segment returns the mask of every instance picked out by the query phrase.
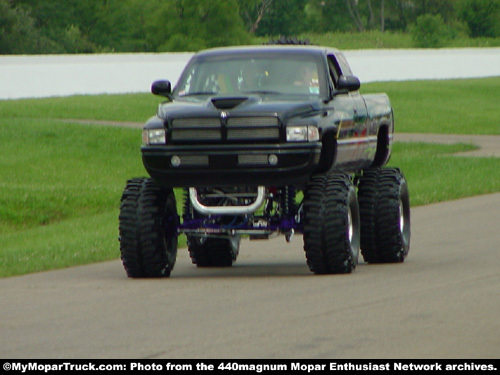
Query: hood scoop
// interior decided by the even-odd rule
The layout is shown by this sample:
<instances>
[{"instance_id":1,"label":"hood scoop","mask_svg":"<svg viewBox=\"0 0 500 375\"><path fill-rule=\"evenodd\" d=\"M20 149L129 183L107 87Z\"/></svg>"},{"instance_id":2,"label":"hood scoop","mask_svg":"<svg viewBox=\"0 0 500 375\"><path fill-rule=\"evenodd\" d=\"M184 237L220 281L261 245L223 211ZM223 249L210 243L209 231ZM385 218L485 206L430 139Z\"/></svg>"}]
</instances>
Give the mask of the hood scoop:
<instances>
[{"instance_id":1,"label":"hood scoop","mask_svg":"<svg viewBox=\"0 0 500 375\"><path fill-rule=\"evenodd\" d=\"M222 109L222 110L234 108L249 99L247 98L249 97L218 97L216 98L212 98L211 101L214 106L218 109Z\"/></svg>"}]
</instances>

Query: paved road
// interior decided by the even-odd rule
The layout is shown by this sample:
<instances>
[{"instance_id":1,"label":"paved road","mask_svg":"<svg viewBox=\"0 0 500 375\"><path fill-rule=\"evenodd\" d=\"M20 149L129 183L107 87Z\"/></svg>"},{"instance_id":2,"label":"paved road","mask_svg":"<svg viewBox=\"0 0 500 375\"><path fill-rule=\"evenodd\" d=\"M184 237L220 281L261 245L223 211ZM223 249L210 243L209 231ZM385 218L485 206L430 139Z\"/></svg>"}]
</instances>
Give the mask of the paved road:
<instances>
[{"instance_id":1,"label":"paved road","mask_svg":"<svg viewBox=\"0 0 500 375\"><path fill-rule=\"evenodd\" d=\"M500 193L478 197L415 208L412 212L413 234L410 255L405 263L392 265L370 265L361 263L352 275L314 276L306 267L300 236L288 245L281 237L267 242L243 242L238 263L231 269L198 269L191 264L185 250L181 252L171 279L133 280L126 277L119 261L110 262L0 280L1 299L0 316L0 358L342 358L500 358L500 235L499 226Z\"/></svg>"}]
</instances>

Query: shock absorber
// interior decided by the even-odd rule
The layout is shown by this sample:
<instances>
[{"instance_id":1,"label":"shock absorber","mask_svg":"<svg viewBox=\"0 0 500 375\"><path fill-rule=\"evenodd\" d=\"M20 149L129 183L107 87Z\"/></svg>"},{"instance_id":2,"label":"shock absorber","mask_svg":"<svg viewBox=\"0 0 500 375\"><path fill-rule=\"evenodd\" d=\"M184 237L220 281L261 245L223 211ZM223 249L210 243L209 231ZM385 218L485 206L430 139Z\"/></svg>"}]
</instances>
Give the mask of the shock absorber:
<instances>
[{"instance_id":1,"label":"shock absorber","mask_svg":"<svg viewBox=\"0 0 500 375\"><path fill-rule=\"evenodd\" d=\"M288 187L289 192L288 196L289 202L289 214L290 216L294 216L295 215L297 211L296 202L296 191L295 187L291 186L292 187Z\"/></svg>"},{"instance_id":2,"label":"shock absorber","mask_svg":"<svg viewBox=\"0 0 500 375\"><path fill-rule=\"evenodd\" d=\"M283 188L281 197L281 201L282 211L284 216L289 218L294 216L296 212L296 208L295 199L296 191L294 187L292 186L288 186Z\"/></svg>"},{"instance_id":3,"label":"shock absorber","mask_svg":"<svg viewBox=\"0 0 500 375\"><path fill-rule=\"evenodd\" d=\"M185 221L193 219L192 208L192 207L189 196L189 189L184 187L183 192L183 220Z\"/></svg>"},{"instance_id":4,"label":"shock absorber","mask_svg":"<svg viewBox=\"0 0 500 375\"><path fill-rule=\"evenodd\" d=\"M282 189L281 199L282 217L281 223L282 225L282 230L285 230L285 238L287 242L291 241L295 231L294 226L295 215L297 210L295 202L296 191L294 187L288 186Z\"/></svg>"}]
</instances>

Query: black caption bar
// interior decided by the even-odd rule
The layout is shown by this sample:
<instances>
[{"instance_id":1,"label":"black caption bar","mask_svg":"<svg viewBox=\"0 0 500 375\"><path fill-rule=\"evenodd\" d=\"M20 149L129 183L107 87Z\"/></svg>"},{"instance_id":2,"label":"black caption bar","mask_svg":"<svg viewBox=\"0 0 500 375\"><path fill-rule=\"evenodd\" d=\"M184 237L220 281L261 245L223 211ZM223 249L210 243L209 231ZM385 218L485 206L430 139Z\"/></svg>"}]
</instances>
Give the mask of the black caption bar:
<instances>
[{"instance_id":1,"label":"black caption bar","mask_svg":"<svg viewBox=\"0 0 500 375\"><path fill-rule=\"evenodd\" d=\"M3 360L3 371L15 374L64 372L146 372L150 373L169 372L197 372L224 373L228 374L241 372L262 374L288 372L307 374L316 374L358 372L445 372L458 371L462 373L467 372L490 372L498 370L498 360L442 361L398 360L376 361L357 360L347 361L326 360L322 361L302 360L273 361L263 360L188 360L184 361L176 360L115 360L92 360L88 361L72 360L49 361L45 360L32 361L18 360Z\"/></svg>"}]
</instances>

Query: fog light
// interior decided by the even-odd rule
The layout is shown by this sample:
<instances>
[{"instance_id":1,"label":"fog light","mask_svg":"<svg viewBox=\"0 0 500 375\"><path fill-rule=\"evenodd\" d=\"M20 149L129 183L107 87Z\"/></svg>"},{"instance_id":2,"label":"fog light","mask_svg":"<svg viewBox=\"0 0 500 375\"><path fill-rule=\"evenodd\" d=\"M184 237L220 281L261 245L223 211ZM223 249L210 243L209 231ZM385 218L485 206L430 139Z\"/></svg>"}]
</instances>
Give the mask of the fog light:
<instances>
[{"instance_id":1,"label":"fog light","mask_svg":"<svg viewBox=\"0 0 500 375\"><path fill-rule=\"evenodd\" d=\"M268 162L269 164L275 166L273 165L277 165L278 161L278 157L274 154L270 154L268 157Z\"/></svg>"},{"instance_id":2,"label":"fog light","mask_svg":"<svg viewBox=\"0 0 500 375\"><path fill-rule=\"evenodd\" d=\"M179 158L177 155L173 155L175 156L172 156L171 160L171 164L173 167L177 167L180 166L181 162L180 156Z\"/></svg>"}]
</instances>

